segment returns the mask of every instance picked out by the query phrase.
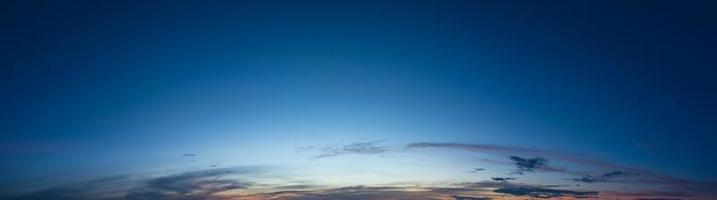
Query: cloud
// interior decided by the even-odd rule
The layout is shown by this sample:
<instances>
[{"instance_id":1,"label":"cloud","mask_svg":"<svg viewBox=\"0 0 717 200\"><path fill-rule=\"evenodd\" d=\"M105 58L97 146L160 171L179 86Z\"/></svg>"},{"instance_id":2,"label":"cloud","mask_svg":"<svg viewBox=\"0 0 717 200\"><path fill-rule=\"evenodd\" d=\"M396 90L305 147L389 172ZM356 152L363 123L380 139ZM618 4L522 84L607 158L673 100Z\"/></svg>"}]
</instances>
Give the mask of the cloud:
<instances>
[{"instance_id":1,"label":"cloud","mask_svg":"<svg viewBox=\"0 0 717 200\"><path fill-rule=\"evenodd\" d=\"M532 172L536 170L537 169L544 167L548 162L549 161L545 158L540 157L530 158L525 158L517 156L511 156L510 158L514 163L517 168L513 172L513 173L518 174L523 174L526 172Z\"/></svg>"},{"instance_id":2,"label":"cloud","mask_svg":"<svg viewBox=\"0 0 717 200\"><path fill-rule=\"evenodd\" d=\"M470 171L472 173L476 173L480 171L484 171L486 169L482 168L476 168Z\"/></svg>"},{"instance_id":3,"label":"cloud","mask_svg":"<svg viewBox=\"0 0 717 200\"><path fill-rule=\"evenodd\" d=\"M233 199L256 200L272 199L277 200L373 200L396 199L447 200L488 200L500 197L501 193L492 192L496 188L543 188L539 186L516 183L490 181L463 183L452 185L430 187L410 186L368 186L330 187L306 184L302 185L280 185L256 183L252 181L237 180L236 177L241 177L255 173L257 169L249 168L225 168L221 169L200 170L139 179L132 176L122 176L110 177L65 185L12 196L4 196L0 195L0 199L27 200L42 200L46 199L61 200L228 200ZM527 194L535 196L546 194L555 195L557 190L543 190L537 189L533 192ZM572 193L568 191L559 191L564 195L578 195L581 193Z\"/></svg>"},{"instance_id":4,"label":"cloud","mask_svg":"<svg viewBox=\"0 0 717 200\"><path fill-rule=\"evenodd\" d=\"M248 188L253 183L229 179L222 179L222 177L228 175L252 172L257 169L251 168L225 168L223 169L203 170L193 171L150 178L138 178L134 176L125 175L121 176L115 176L68 184L24 192L9 194L0 194L0 199L27 200L44 200L48 199L59 200L141 200L147 199L158 200L203 199L210 199L216 193Z\"/></svg>"},{"instance_id":5,"label":"cloud","mask_svg":"<svg viewBox=\"0 0 717 200\"><path fill-rule=\"evenodd\" d=\"M134 176L120 176L110 177L66 185L13 196L4 196L0 195L0 199L29 200L51 199L56 200L193 200L228 200L232 199L259 200L269 199L278 200L382 200L386 199L457 200L479 200L502 199L507 195L519 197L538 198L574 198L597 197L598 192L551 189L552 186L500 181L465 182L432 187L410 186L366 186L330 187L303 183L299 185L264 184L246 180L237 180L236 177L243 177L255 173L257 169L249 168L226 168L218 169L192 171L147 178L138 179ZM620 199L631 199L639 197L666 198L676 196L662 193L649 196L638 196L634 194L616 195L614 197L630 197Z\"/></svg>"},{"instance_id":6,"label":"cloud","mask_svg":"<svg viewBox=\"0 0 717 200\"><path fill-rule=\"evenodd\" d=\"M442 200L452 197L448 194L435 192L429 189L412 188L402 187L380 187L358 186L352 186L348 187L345 187L329 189L306 191L283 191L248 195L239 197L239 199L254 199L297 200L334 200L338 199L343 200L372 200L395 199L411 199L434 200Z\"/></svg>"},{"instance_id":7,"label":"cloud","mask_svg":"<svg viewBox=\"0 0 717 200\"><path fill-rule=\"evenodd\" d=\"M216 193L240 189L245 189L253 184L250 182L246 182L230 179L220 179L223 175L228 175L241 172L234 169L218 169L214 170L207 170L187 172L179 174L150 179L143 184L128 192L126 196L128 200L173 199L206 199L212 196Z\"/></svg>"},{"instance_id":8,"label":"cloud","mask_svg":"<svg viewBox=\"0 0 717 200\"><path fill-rule=\"evenodd\" d=\"M600 181L595 178L587 176L584 177L569 179L576 182L591 183L598 182Z\"/></svg>"},{"instance_id":9,"label":"cloud","mask_svg":"<svg viewBox=\"0 0 717 200\"><path fill-rule=\"evenodd\" d=\"M675 191L655 190L650 191L644 191L622 192L605 192L606 196L625 197L633 197L629 199L655 200L666 199L715 199L714 195L697 196L683 191Z\"/></svg>"},{"instance_id":10,"label":"cloud","mask_svg":"<svg viewBox=\"0 0 717 200\"><path fill-rule=\"evenodd\" d=\"M635 173L628 172L622 171L612 171L614 172L610 172L597 176L585 175L581 177L577 178L569 179L576 182L590 183L601 182L608 182L616 178L625 177L634 175L638 175Z\"/></svg>"},{"instance_id":11,"label":"cloud","mask_svg":"<svg viewBox=\"0 0 717 200\"><path fill-rule=\"evenodd\" d=\"M563 187L567 187L570 185L564 184L549 184L547 185L541 185L541 187L548 188L554 188Z\"/></svg>"},{"instance_id":12,"label":"cloud","mask_svg":"<svg viewBox=\"0 0 717 200\"><path fill-rule=\"evenodd\" d=\"M594 197L598 195L598 192L590 191L578 191L562 190L542 188L526 187L510 187L506 188L500 188L493 191L499 193L508 194L516 196L527 196L535 198L551 198L558 197L569 196L577 198L581 198Z\"/></svg>"},{"instance_id":13,"label":"cloud","mask_svg":"<svg viewBox=\"0 0 717 200\"><path fill-rule=\"evenodd\" d=\"M485 190L486 191L490 191L495 188L514 187L523 187L530 186L537 187L539 186L525 184L521 183L517 183L506 181L480 181L476 182L464 182L455 184L458 188L459 190L468 191L477 191L475 190L481 191ZM457 188L453 188L454 190Z\"/></svg>"},{"instance_id":14,"label":"cloud","mask_svg":"<svg viewBox=\"0 0 717 200\"><path fill-rule=\"evenodd\" d=\"M236 177L254 173L257 169L249 168L225 168L221 169L199 170L145 178L139 178L132 176L116 176L69 184L17 194L9 195L0 194L0 199L27 200L43 200L47 199L60 200L219 200L240 199L255 200L264 199L287 200L332 200L336 199L349 200L413 199L438 200L452 199L459 200L490 200L490 195L477 197L475 192L490 192L490 188L484 187L479 187L479 184L466 184L462 186L446 188L436 187L385 187L355 186L334 188L316 185L279 185L256 183L252 181L237 180ZM503 186L508 184L492 184L496 186Z\"/></svg>"},{"instance_id":15,"label":"cloud","mask_svg":"<svg viewBox=\"0 0 717 200\"><path fill-rule=\"evenodd\" d=\"M612 178L624 176L628 176L633 174L633 173L622 171L615 171L607 173L601 175L601 177L608 178Z\"/></svg>"},{"instance_id":16,"label":"cloud","mask_svg":"<svg viewBox=\"0 0 717 200\"><path fill-rule=\"evenodd\" d=\"M506 181L515 180L515 178L507 177L492 177L491 179L494 181Z\"/></svg>"},{"instance_id":17,"label":"cloud","mask_svg":"<svg viewBox=\"0 0 717 200\"><path fill-rule=\"evenodd\" d=\"M283 191L240 196L239 199L246 199L257 200L261 199L290 200L373 200L399 199L408 200L414 199L427 200L492 200L491 196L495 196L495 194L488 194L477 196L477 193L490 192L489 188L448 187L380 187L362 186L355 186L305 191Z\"/></svg>"},{"instance_id":18,"label":"cloud","mask_svg":"<svg viewBox=\"0 0 717 200\"><path fill-rule=\"evenodd\" d=\"M417 149L430 148L445 149L485 153L508 156L517 155L526 155L571 163L592 168L598 170L622 171L624 172L628 171L634 175L641 175L638 177L634 177L624 181L637 184L666 187L678 191L686 191L713 196L717 196L717 192L714 192L717 187L717 182L695 181L676 177L648 170L635 168L620 164L600 160L584 155L558 151L547 150L495 145L483 144L443 143L422 142L420 143L412 143L405 146L406 149ZM550 166L543 165L533 169L540 169L540 171L558 172L562 173L583 176L584 172L573 171L561 168L555 168ZM593 181L591 177L580 177L573 180L578 182ZM614 173L604 176L608 178L620 177L624 174L618 173ZM526 172L519 167L517 172ZM523 166L530 166L530 161L528 164ZM532 169L534 168L528 167L524 169Z\"/></svg>"},{"instance_id":19,"label":"cloud","mask_svg":"<svg viewBox=\"0 0 717 200\"><path fill-rule=\"evenodd\" d=\"M476 197L462 196L454 195L452 196L453 200L490 200L493 198L483 197Z\"/></svg>"},{"instance_id":20,"label":"cloud","mask_svg":"<svg viewBox=\"0 0 717 200\"><path fill-rule=\"evenodd\" d=\"M377 146L375 141L371 142L358 142L345 145L335 146L326 146L319 148L320 154L313 158L325 158L338 156L342 155L359 154L379 154L384 153L389 151L388 147L381 146Z\"/></svg>"},{"instance_id":21,"label":"cloud","mask_svg":"<svg viewBox=\"0 0 717 200\"><path fill-rule=\"evenodd\" d=\"M406 145L406 149L431 148L435 148L448 149L495 154L500 155L510 156L518 154L519 155L530 155L538 157L544 157L566 161L579 164L604 169L622 169L627 167L624 166L598 160L592 159L585 155L556 151L540 149L506 146L486 144L474 144L452 143L440 143L422 142L420 143L413 143ZM561 169L554 169L559 171Z\"/></svg>"},{"instance_id":22,"label":"cloud","mask_svg":"<svg viewBox=\"0 0 717 200\"><path fill-rule=\"evenodd\" d=\"M117 176L113 176L77 183L37 189L29 189L31 190L17 193L0 194L0 199L27 200L44 200L48 199L59 200L80 200L103 199L113 199L122 198L124 195L123 191L127 190L129 186L133 185L137 182L132 176L124 175Z\"/></svg>"},{"instance_id":23,"label":"cloud","mask_svg":"<svg viewBox=\"0 0 717 200\"><path fill-rule=\"evenodd\" d=\"M561 155L580 156L575 154L566 154L562 152L546 150L538 149L527 148L506 146L486 144L474 144L452 143L442 143L422 142L420 143L413 143L406 145L406 148L441 148L462 150L466 151L485 152L490 152L504 154L506 155L511 154L529 154L552 155Z\"/></svg>"},{"instance_id":24,"label":"cloud","mask_svg":"<svg viewBox=\"0 0 717 200\"><path fill-rule=\"evenodd\" d=\"M441 186L427 187L414 186L408 187L372 187L358 186L337 188L317 185L307 181L297 185L293 182L265 184L257 183L248 179L236 179L240 174L256 172L254 168L220 168L220 169L202 170L152 177L113 177L81 183L76 183L23 193L19 195L6 196L0 195L0 199L8 199L33 200L37 199L112 200L126 199L130 200L157 199L171 200L180 199L214 200L235 199L315 200L332 199L458 199L474 199L501 198L507 195L535 198L570 197L586 197L597 196L597 192L562 190L564 185L551 185L516 183L509 177L494 177L490 181L455 183ZM515 172L552 171L571 173L567 170L554 168L548 165L548 159L553 160L555 156L562 161L576 161L574 154L537 150L542 154L530 154L528 149L490 145L453 144L449 143L416 143L405 146L409 149L420 148L444 148L480 152L491 152L510 158L499 162L515 166ZM680 192L697 197L714 197L714 184L684 180L645 171L626 168L616 168L602 174L580 177L585 178L627 181L636 184L660 184L650 188L664 188L670 192ZM319 151L318 158L355 154L381 154L392 150L387 147L379 146L374 142L359 142L340 146L312 146L301 151ZM623 199L644 198L666 198L685 197L683 195L648 193L644 191L631 191L641 195L621 194L602 188L599 191L602 196L615 196ZM585 161L590 159L583 157L580 163L607 163L600 161ZM599 164L598 167L619 166L614 164ZM472 171L482 171L484 168L477 168Z\"/></svg>"}]
</instances>

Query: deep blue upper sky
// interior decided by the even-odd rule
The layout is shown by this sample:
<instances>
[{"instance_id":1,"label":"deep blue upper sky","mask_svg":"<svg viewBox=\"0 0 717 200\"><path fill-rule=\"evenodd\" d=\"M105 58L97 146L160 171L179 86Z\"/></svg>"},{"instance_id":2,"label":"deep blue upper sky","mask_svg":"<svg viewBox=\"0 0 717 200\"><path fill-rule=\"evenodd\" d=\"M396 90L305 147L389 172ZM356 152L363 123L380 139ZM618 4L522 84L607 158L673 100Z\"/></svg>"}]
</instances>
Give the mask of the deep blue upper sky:
<instances>
[{"instance_id":1,"label":"deep blue upper sky","mask_svg":"<svg viewBox=\"0 0 717 200\"><path fill-rule=\"evenodd\" d=\"M220 149L230 140L244 145L298 147L307 145L372 140L405 143L424 141L486 143L576 152L676 176L717 181L717 87L715 6L706 2L613 1L560 1L540 2L460 1L362 2L334 1L281 2L263 1L126 3L115 1L4 1L0 7L2 62L0 74L0 138L1 174L30 177L54 170L79 170L190 152Z\"/></svg>"}]
</instances>

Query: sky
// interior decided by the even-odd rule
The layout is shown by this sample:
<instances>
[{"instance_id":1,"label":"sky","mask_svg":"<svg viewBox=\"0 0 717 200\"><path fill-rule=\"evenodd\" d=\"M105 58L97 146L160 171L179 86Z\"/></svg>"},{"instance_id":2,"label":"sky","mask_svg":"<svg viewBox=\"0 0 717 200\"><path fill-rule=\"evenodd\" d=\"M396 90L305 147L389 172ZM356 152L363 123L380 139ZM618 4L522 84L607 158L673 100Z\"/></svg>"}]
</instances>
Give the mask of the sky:
<instances>
[{"instance_id":1,"label":"sky","mask_svg":"<svg viewBox=\"0 0 717 200\"><path fill-rule=\"evenodd\" d=\"M716 4L708 1L212 1L2 1L0 8L0 171L0 199L437 199L472 200L543 198L562 199L589 198L608 199L717 199L717 105Z\"/></svg>"}]
</instances>

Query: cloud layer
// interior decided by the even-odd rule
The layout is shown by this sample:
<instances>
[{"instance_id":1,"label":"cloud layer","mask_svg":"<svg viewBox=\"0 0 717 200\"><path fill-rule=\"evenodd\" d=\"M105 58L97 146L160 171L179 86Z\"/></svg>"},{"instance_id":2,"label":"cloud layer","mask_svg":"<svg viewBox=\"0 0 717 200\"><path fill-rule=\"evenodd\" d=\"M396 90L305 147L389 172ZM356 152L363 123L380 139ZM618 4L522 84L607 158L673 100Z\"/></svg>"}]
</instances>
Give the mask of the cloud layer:
<instances>
[{"instance_id":1,"label":"cloud layer","mask_svg":"<svg viewBox=\"0 0 717 200\"><path fill-rule=\"evenodd\" d=\"M678 198L685 199L709 199L716 196L714 192L714 185L685 180L628 168L616 168L596 175L580 174L566 170L559 170L549 165L551 160L574 161L580 163L597 163L595 169L602 169L619 165L561 152L541 150L534 152L530 149L498 146L446 143L417 143L407 145L404 150L412 150L417 148L448 149L483 153L488 152L506 157L505 167L513 168L513 174L522 174L521 178L496 176L485 180L476 180L472 182L443 182L438 184L404 183L394 185L368 186L325 185L309 181L301 181L297 182L289 181L268 184L256 179L256 173L265 169L249 168L216 168L178 173L148 176L119 176L38 189L20 193L0 194L0 199L36 200L41 199L66 199L83 200L88 199L111 200L143 200L147 199L178 200L190 199L203 200L245 199L308 200L337 199L432 199L477 200L500 199L551 198L584 198L589 197L635 199L643 198L664 199ZM312 158L328 158L338 156L360 154L372 155L399 151L371 142L358 142L345 145L329 145L321 147L308 147L301 150L319 152ZM578 177L559 179L563 182L526 183L521 180L529 180L533 174L541 172L562 172L566 175ZM588 183L623 184L622 186L647 186L647 190L633 190L629 188L618 188L614 190L598 187L579 187L570 182ZM483 168L468 168L464 173L485 171Z\"/></svg>"},{"instance_id":2,"label":"cloud layer","mask_svg":"<svg viewBox=\"0 0 717 200\"><path fill-rule=\"evenodd\" d=\"M505 181L495 182L490 181L426 187L416 186L366 186L332 187L310 185L289 187L244 180L236 177L246 174L252 174L254 170L243 168L221 168L223 169L199 170L140 179L129 176L119 176L100 179L37 190L23 193L1 195L0 199L34 200L49 199L70 200L68 199L83 200L95 199L102 200L218 200L241 199L310 200L359 200L405 199L440 200L452 199L457 200L477 200L500 199L511 197L551 197L574 196L589 196L597 193L589 192L551 189L534 185L516 184Z\"/></svg>"}]
</instances>

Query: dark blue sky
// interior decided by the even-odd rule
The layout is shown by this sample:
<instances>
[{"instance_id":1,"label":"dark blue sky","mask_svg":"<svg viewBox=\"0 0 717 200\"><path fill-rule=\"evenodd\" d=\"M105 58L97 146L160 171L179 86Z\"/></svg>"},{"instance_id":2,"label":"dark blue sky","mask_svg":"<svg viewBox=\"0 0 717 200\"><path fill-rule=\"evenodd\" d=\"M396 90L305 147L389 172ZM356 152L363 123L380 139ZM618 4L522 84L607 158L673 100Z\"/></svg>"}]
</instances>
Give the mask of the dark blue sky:
<instances>
[{"instance_id":1,"label":"dark blue sky","mask_svg":"<svg viewBox=\"0 0 717 200\"><path fill-rule=\"evenodd\" d=\"M444 142L491 144L555 150L594 156L612 162L695 180L717 181L717 92L716 65L717 7L708 1L671 2L651 1L393 1L304 1L300 2L254 1L201 2L197 1L161 1L128 3L116 1L4 1L0 7L2 66L0 73L0 149L2 176L12 180L40 176L57 171L75 171L119 164L140 165L145 161L191 152L204 152L221 157L222 148L234 141L251 151L277 145L290 149L313 144L348 143L363 140L381 140L389 143Z\"/></svg>"}]
</instances>

